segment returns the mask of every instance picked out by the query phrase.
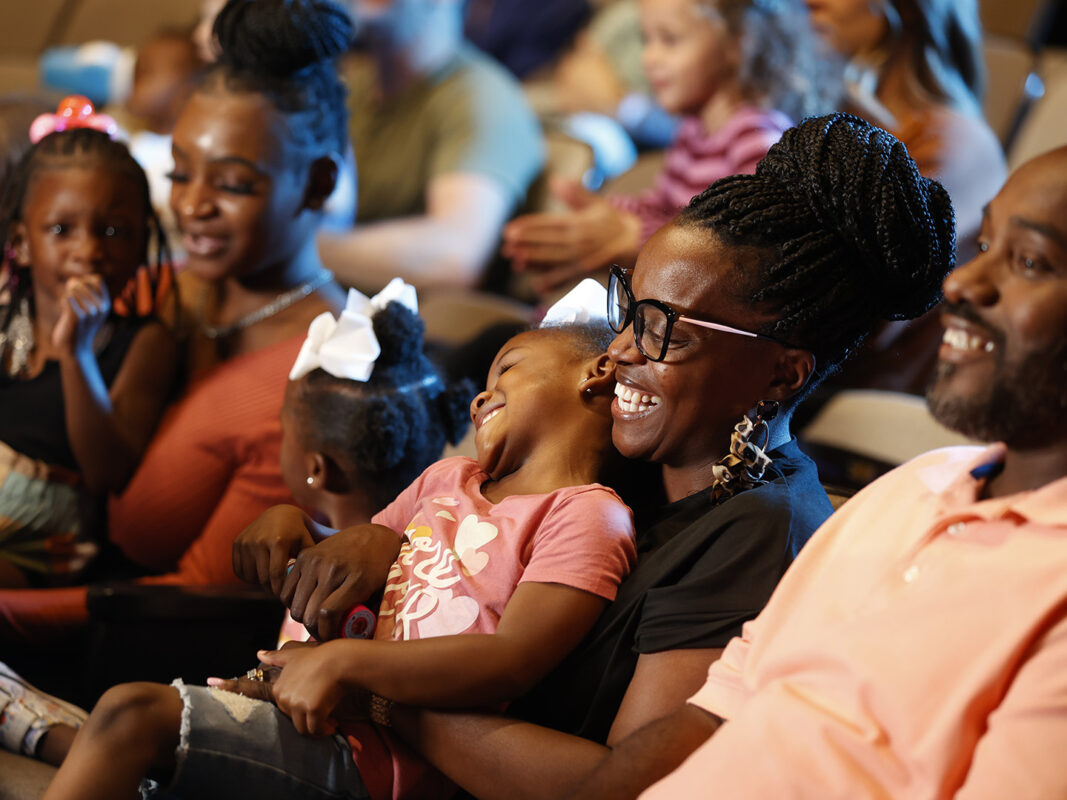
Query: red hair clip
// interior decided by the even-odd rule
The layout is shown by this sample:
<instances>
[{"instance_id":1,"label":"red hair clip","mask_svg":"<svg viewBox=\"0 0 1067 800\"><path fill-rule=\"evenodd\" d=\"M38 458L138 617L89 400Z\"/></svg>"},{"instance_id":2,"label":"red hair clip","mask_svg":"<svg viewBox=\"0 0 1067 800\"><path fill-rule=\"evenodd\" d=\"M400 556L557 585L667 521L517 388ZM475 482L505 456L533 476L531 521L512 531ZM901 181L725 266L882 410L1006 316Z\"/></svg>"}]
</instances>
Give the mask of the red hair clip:
<instances>
[{"instance_id":1,"label":"red hair clip","mask_svg":"<svg viewBox=\"0 0 1067 800\"><path fill-rule=\"evenodd\" d=\"M61 101L55 114L43 114L38 116L30 126L29 137L31 142L35 144L49 134L77 128L89 128L101 131L114 139L120 130L116 122L110 115L97 113L91 101L86 97L79 95L71 95Z\"/></svg>"}]
</instances>

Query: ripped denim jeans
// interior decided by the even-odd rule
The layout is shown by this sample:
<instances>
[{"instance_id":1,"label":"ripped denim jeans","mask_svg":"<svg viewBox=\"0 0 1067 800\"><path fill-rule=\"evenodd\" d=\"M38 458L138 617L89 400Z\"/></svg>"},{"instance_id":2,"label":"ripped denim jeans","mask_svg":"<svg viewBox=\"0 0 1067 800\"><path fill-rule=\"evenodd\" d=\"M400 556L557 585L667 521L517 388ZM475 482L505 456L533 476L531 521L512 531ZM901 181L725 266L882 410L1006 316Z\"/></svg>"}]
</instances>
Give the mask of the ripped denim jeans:
<instances>
[{"instance_id":1,"label":"ripped denim jeans","mask_svg":"<svg viewBox=\"0 0 1067 800\"><path fill-rule=\"evenodd\" d=\"M322 800L363 800L369 797L345 737L338 735L320 738L307 737L298 733L289 719L272 704L211 688L188 686L176 679L172 685L178 689L183 702L182 722L174 776L166 787L148 779L141 784L142 798L198 800L212 798L231 800L244 797Z\"/></svg>"}]
</instances>

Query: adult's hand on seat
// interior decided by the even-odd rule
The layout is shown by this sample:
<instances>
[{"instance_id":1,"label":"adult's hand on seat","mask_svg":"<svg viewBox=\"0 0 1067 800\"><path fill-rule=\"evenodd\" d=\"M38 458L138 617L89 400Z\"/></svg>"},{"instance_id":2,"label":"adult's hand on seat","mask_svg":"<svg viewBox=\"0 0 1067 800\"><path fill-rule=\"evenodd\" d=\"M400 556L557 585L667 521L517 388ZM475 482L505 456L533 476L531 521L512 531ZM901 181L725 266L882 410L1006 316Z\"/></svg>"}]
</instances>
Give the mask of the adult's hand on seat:
<instances>
[{"instance_id":1,"label":"adult's hand on seat","mask_svg":"<svg viewBox=\"0 0 1067 800\"><path fill-rule=\"evenodd\" d=\"M234 542L232 553L234 572L241 579L250 583L257 583L280 597L286 577L288 562L302 551L313 546L314 542L309 530L310 519L301 509L291 505L280 505L268 509L240 533Z\"/></svg>"},{"instance_id":2,"label":"adult's hand on seat","mask_svg":"<svg viewBox=\"0 0 1067 800\"><path fill-rule=\"evenodd\" d=\"M323 641L339 636L344 618L354 606L365 602L384 585L390 568L399 554L400 538L394 531L379 525L368 524L343 529L312 547L302 550L284 583L279 596L288 607L294 620L302 622L312 635Z\"/></svg>"},{"instance_id":3,"label":"adult's hand on seat","mask_svg":"<svg viewBox=\"0 0 1067 800\"><path fill-rule=\"evenodd\" d=\"M641 224L636 215L615 208L608 200L585 189L578 181L555 179L551 183L552 192L570 208L568 212L531 214L517 218L505 227L502 253L510 258L516 270L530 272L535 290L542 293L583 277L618 260L629 262L639 247Z\"/></svg>"}]
</instances>

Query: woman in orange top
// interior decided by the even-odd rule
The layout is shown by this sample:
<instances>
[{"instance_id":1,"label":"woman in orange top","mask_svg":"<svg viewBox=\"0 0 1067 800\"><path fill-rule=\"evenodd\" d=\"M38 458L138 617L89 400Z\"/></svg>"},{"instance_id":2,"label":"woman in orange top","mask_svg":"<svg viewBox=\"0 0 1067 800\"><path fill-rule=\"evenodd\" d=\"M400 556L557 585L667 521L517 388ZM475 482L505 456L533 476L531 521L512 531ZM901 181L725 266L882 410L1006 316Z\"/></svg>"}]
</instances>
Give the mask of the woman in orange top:
<instances>
[{"instance_id":1,"label":"woman in orange top","mask_svg":"<svg viewBox=\"0 0 1067 800\"><path fill-rule=\"evenodd\" d=\"M347 142L344 94L331 60L348 46L352 26L340 8L323 0L309 0L294 10L292 26L261 26L261 41L235 35L253 4L241 3L217 22L215 32L221 48L219 61L184 109L174 129L171 204L181 230L189 262L179 280L186 331L186 385L168 411L129 486L110 506L110 536L127 557L146 569L167 574L149 580L183 584L236 582L231 565L232 540L267 507L292 500L280 474L280 413L288 374L311 320L326 309L336 313L345 304L342 290L319 260L314 238L324 202L331 192ZM0 593L0 637L43 639L86 619L84 588Z\"/></svg>"}]
</instances>

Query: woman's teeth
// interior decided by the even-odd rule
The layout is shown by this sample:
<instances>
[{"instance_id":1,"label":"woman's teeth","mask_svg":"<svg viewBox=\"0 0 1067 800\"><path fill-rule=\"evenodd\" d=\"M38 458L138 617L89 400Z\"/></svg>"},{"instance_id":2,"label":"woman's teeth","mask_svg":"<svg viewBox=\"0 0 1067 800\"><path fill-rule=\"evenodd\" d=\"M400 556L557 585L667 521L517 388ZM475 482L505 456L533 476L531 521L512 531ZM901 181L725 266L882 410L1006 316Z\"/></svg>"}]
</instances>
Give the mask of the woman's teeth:
<instances>
[{"instance_id":1,"label":"woman's teeth","mask_svg":"<svg viewBox=\"0 0 1067 800\"><path fill-rule=\"evenodd\" d=\"M661 397L654 395L643 394L618 382L615 389L615 393L618 399L619 406L622 411L630 413L642 412L650 410L661 403Z\"/></svg>"},{"instance_id":2,"label":"woman's teeth","mask_svg":"<svg viewBox=\"0 0 1067 800\"><path fill-rule=\"evenodd\" d=\"M994 343L979 336L969 334L963 329L950 327L945 329L942 342L955 349L972 351L980 349L988 353L994 350Z\"/></svg>"},{"instance_id":3,"label":"woman's teeth","mask_svg":"<svg viewBox=\"0 0 1067 800\"><path fill-rule=\"evenodd\" d=\"M489 413L481 422L479 427L483 426L489 421L499 414L503 407L498 407Z\"/></svg>"}]
</instances>

